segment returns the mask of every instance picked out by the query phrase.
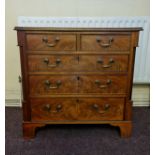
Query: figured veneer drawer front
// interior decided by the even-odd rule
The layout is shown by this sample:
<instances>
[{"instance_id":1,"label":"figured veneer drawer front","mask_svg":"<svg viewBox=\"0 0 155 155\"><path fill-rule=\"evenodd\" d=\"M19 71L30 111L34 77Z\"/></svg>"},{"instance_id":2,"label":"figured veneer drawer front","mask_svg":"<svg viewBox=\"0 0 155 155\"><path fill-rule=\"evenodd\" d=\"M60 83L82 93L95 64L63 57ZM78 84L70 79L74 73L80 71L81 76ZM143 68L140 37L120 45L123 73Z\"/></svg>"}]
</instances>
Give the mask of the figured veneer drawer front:
<instances>
[{"instance_id":1,"label":"figured veneer drawer front","mask_svg":"<svg viewBox=\"0 0 155 155\"><path fill-rule=\"evenodd\" d=\"M51 76L44 76L41 75L37 76L30 76L29 78L30 90L30 94L33 95L50 95L60 93L64 94L73 93L77 93L78 85L77 77L75 76L70 76L66 75L60 76L55 75Z\"/></svg>"},{"instance_id":2,"label":"figured veneer drawer front","mask_svg":"<svg viewBox=\"0 0 155 155\"><path fill-rule=\"evenodd\" d=\"M40 72L38 71L47 72L56 72L60 71L58 72L72 71L76 71L76 70L78 66L78 58L77 56L69 55L70 56L64 55L29 55L28 58L28 63L29 71L32 72Z\"/></svg>"},{"instance_id":3,"label":"figured veneer drawer front","mask_svg":"<svg viewBox=\"0 0 155 155\"><path fill-rule=\"evenodd\" d=\"M76 50L76 35L68 34L69 35L61 34L27 34L26 38L27 44L27 49L30 50L34 51L37 50L36 52L41 50L54 51L67 51L65 50L69 51Z\"/></svg>"},{"instance_id":4,"label":"figured veneer drawer front","mask_svg":"<svg viewBox=\"0 0 155 155\"><path fill-rule=\"evenodd\" d=\"M126 51L130 50L130 35L110 35L106 34L102 35L98 34L100 35L81 35L81 50L84 51Z\"/></svg>"},{"instance_id":5,"label":"figured veneer drawer front","mask_svg":"<svg viewBox=\"0 0 155 155\"><path fill-rule=\"evenodd\" d=\"M87 121L87 120L91 121L98 120L123 120L124 100L124 98L50 98L48 99L32 99L31 102L31 116L33 121L55 121L78 120L83 120Z\"/></svg>"},{"instance_id":6,"label":"figured veneer drawer front","mask_svg":"<svg viewBox=\"0 0 155 155\"><path fill-rule=\"evenodd\" d=\"M79 63L78 68L79 72L80 70L86 72L117 72L127 72L128 68L128 55L113 55L107 54L109 55L80 55L79 58Z\"/></svg>"},{"instance_id":7,"label":"figured veneer drawer front","mask_svg":"<svg viewBox=\"0 0 155 155\"><path fill-rule=\"evenodd\" d=\"M135 53L138 42L139 32L142 28L83 28L69 28L25 27L16 27L18 40L18 46L20 47L21 67L22 71L23 97L23 137L27 139L34 138L36 129L44 126L47 124L108 124L120 127L121 137L130 137L132 128L132 105L131 94L133 75Z\"/></svg>"},{"instance_id":8,"label":"figured veneer drawer front","mask_svg":"<svg viewBox=\"0 0 155 155\"><path fill-rule=\"evenodd\" d=\"M128 55L29 55L28 58L28 63L29 71L32 72L49 72L47 71L54 72L99 72L127 72L128 68Z\"/></svg>"},{"instance_id":9,"label":"figured veneer drawer front","mask_svg":"<svg viewBox=\"0 0 155 155\"><path fill-rule=\"evenodd\" d=\"M82 75L80 76L79 77L79 93L111 93L115 93L117 94L122 93L126 93L127 85L127 76L121 75L117 76L113 75Z\"/></svg>"}]
</instances>

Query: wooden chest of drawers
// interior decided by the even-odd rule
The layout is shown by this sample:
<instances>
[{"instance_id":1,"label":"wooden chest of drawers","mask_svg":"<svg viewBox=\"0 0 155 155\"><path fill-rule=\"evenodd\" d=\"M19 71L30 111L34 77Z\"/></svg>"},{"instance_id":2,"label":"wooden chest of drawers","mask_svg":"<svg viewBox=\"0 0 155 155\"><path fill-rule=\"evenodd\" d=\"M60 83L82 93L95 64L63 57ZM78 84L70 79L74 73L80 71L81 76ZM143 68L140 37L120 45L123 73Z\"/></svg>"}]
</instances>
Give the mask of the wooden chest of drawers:
<instances>
[{"instance_id":1,"label":"wooden chest of drawers","mask_svg":"<svg viewBox=\"0 0 155 155\"><path fill-rule=\"evenodd\" d=\"M109 124L120 128L121 137L128 137L131 135L132 123L132 105L131 96L133 76L134 62L136 47L138 44L139 31L143 28L92 28L88 29L84 28L42 28L16 27L18 39L18 44L20 49L22 76L23 94L23 134L24 138L30 138L34 137L36 128L44 126L47 124Z\"/></svg>"}]
</instances>

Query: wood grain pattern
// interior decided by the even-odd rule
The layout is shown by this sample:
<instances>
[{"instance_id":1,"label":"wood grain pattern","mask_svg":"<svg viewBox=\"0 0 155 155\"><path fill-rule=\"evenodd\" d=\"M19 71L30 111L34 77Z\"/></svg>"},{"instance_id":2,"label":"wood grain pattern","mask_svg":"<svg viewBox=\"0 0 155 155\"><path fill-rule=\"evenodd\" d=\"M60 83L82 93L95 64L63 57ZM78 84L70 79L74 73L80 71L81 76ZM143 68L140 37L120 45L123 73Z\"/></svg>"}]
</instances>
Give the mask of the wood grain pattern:
<instances>
[{"instance_id":1,"label":"wood grain pattern","mask_svg":"<svg viewBox=\"0 0 155 155\"><path fill-rule=\"evenodd\" d=\"M115 27L111 28L106 27L104 28L85 28L87 27L79 28L72 28L64 27L66 28L58 27L23 27L17 26L13 29L19 31L24 31L22 30L26 31L35 32L35 33L42 32L46 33L47 32L60 32L58 33L63 32L63 33L65 32L69 33L76 32L84 33L85 32L94 33L98 32L100 33L107 32L105 33L113 32L117 33L118 32L138 32L143 30L143 28L141 27L124 27L118 28L120 27L113 28Z\"/></svg>"},{"instance_id":2,"label":"wood grain pattern","mask_svg":"<svg viewBox=\"0 0 155 155\"><path fill-rule=\"evenodd\" d=\"M77 110L79 114L79 120L113 120L123 120L124 116L123 112L124 108L124 98L79 98L79 106Z\"/></svg>"},{"instance_id":3,"label":"wood grain pattern","mask_svg":"<svg viewBox=\"0 0 155 155\"><path fill-rule=\"evenodd\" d=\"M86 50L91 51L119 51L117 50L124 52L122 51L129 50L130 50L130 40L131 36L129 35L111 35L113 34L109 35L108 34L106 35L82 35L81 38L81 50L84 51L88 51ZM111 43L111 45L109 42L110 38L112 38L113 39ZM100 42L97 41L98 38L100 38ZM107 44L110 44L109 46L103 46Z\"/></svg>"},{"instance_id":4,"label":"wood grain pattern","mask_svg":"<svg viewBox=\"0 0 155 155\"><path fill-rule=\"evenodd\" d=\"M103 75L105 76L97 75L92 75L90 76L82 75L80 76L79 77L79 93L109 93L113 93L117 94L122 93L126 93L127 85L127 77L125 76L113 76ZM98 82L98 83L96 82L97 80ZM110 81L110 83L107 82Z\"/></svg>"},{"instance_id":5,"label":"wood grain pattern","mask_svg":"<svg viewBox=\"0 0 155 155\"><path fill-rule=\"evenodd\" d=\"M127 72L128 68L128 55L121 55L121 56L113 54L99 55L88 55L84 54L86 55L79 55L79 60L78 71L89 72L93 72L91 71L98 72Z\"/></svg>"},{"instance_id":6,"label":"wood grain pattern","mask_svg":"<svg viewBox=\"0 0 155 155\"><path fill-rule=\"evenodd\" d=\"M48 121L57 120L57 121L82 120L123 120L124 98L51 98L47 99L35 99L31 100L32 110L32 120L37 121Z\"/></svg>"},{"instance_id":7,"label":"wood grain pattern","mask_svg":"<svg viewBox=\"0 0 155 155\"><path fill-rule=\"evenodd\" d=\"M77 77L75 76L68 76L70 75L62 76L55 75L51 76L45 76L39 75L41 76L31 76L29 77L30 85L30 94L35 95L49 95L61 93L70 94L79 92L78 91L78 84ZM44 83L48 80L51 84L49 87ZM59 81L62 83L58 86L57 86L57 82ZM54 87L55 88L52 88L50 87Z\"/></svg>"},{"instance_id":8,"label":"wood grain pattern","mask_svg":"<svg viewBox=\"0 0 155 155\"><path fill-rule=\"evenodd\" d=\"M37 128L45 126L45 124L43 123L23 123L23 135L24 139L29 139L27 140L34 138L35 136L35 132Z\"/></svg>"},{"instance_id":9,"label":"wood grain pattern","mask_svg":"<svg viewBox=\"0 0 155 155\"><path fill-rule=\"evenodd\" d=\"M40 28L16 27L15 29L18 33L18 44L20 47L20 51L22 75L23 95L23 137L27 139L34 138L36 128L44 126L47 124L109 124L120 128L121 137L130 137L132 130L132 102L131 98L133 77L134 63L136 47L138 44L139 31L143 28L76 28Z\"/></svg>"},{"instance_id":10,"label":"wood grain pattern","mask_svg":"<svg viewBox=\"0 0 155 155\"><path fill-rule=\"evenodd\" d=\"M39 51L45 50L50 51L54 51L52 50L57 51L76 50L76 35L68 35L52 34L54 35L50 34L27 34L26 38L27 40L27 48L28 50L32 50L36 52ZM47 43L43 41L43 38L47 38ZM60 40L56 42L55 40L58 36ZM47 45L50 44L48 45L52 44L56 44L55 45L50 47L50 46Z\"/></svg>"},{"instance_id":11,"label":"wood grain pattern","mask_svg":"<svg viewBox=\"0 0 155 155\"><path fill-rule=\"evenodd\" d=\"M122 56L109 54L107 55L28 55L28 63L29 71L32 72L113 72L127 72L128 68L128 55L120 55ZM58 59L61 62L57 63ZM48 60L48 62L46 61L44 60Z\"/></svg>"},{"instance_id":12,"label":"wood grain pattern","mask_svg":"<svg viewBox=\"0 0 155 155\"><path fill-rule=\"evenodd\" d=\"M64 56L66 55L29 55L28 57L28 61L29 71L32 72L62 72L60 71L67 72L72 72L77 70L78 66L78 56L74 55ZM44 60L49 60L49 63L45 63L47 62ZM59 64L58 62L57 64L57 60L60 60Z\"/></svg>"},{"instance_id":13,"label":"wood grain pattern","mask_svg":"<svg viewBox=\"0 0 155 155\"><path fill-rule=\"evenodd\" d=\"M113 93L117 94L122 93L126 93L127 85L127 77L125 76L105 76L107 75L102 76L100 75L96 76L92 75L91 76L81 75L74 76L66 75L61 76L57 75L53 75L51 76L30 76L30 94L32 95L36 95L61 94L84 93L82 94L94 93L98 93L96 94L103 93L101 94L108 93ZM44 83L48 80L51 84L49 87ZM62 81L61 82L60 86L56 86L58 81ZM49 88L51 87L58 87L56 88Z\"/></svg>"},{"instance_id":14,"label":"wood grain pattern","mask_svg":"<svg viewBox=\"0 0 155 155\"><path fill-rule=\"evenodd\" d=\"M114 126L118 126L120 129L120 134L122 138L127 138L131 137L132 129L132 122L130 121L127 122L125 121L123 122L111 122L110 124Z\"/></svg>"}]
</instances>

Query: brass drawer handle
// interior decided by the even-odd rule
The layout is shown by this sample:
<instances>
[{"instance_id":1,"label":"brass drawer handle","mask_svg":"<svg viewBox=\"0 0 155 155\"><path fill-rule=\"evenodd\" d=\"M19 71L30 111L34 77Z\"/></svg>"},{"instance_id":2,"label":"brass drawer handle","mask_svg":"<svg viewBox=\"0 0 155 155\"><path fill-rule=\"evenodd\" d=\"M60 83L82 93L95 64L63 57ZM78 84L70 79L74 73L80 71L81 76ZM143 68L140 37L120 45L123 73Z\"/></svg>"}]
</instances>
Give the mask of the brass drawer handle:
<instances>
[{"instance_id":1,"label":"brass drawer handle","mask_svg":"<svg viewBox=\"0 0 155 155\"><path fill-rule=\"evenodd\" d=\"M46 88L51 89L58 89L60 86L62 84L60 80L59 79L56 83L56 86L53 86L51 82L48 80L47 79L44 83L46 87Z\"/></svg>"},{"instance_id":2,"label":"brass drawer handle","mask_svg":"<svg viewBox=\"0 0 155 155\"><path fill-rule=\"evenodd\" d=\"M109 68L113 66L111 65L115 62L112 57L111 59L110 57L109 62L109 63L101 66L103 67L101 68ZM100 64L103 64L103 60L102 59L98 59L97 62Z\"/></svg>"},{"instance_id":3,"label":"brass drawer handle","mask_svg":"<svg viewBox=\"0 0 155 155\"><path fill-rule=\"evenodd\" d=\"M101 84L102 83L98 80L95 80L95 84L98 85L99 88L104 89L102 88L106 88L113 82L109 79L108 79L105 85Z\"/></svg>"},{"instance_id":4,"label":"brass drawer handle","mask_svg":"<svg viewBox=\"0 0 155 155\"><path fill-rule=\"evenodd\" d=\"M46 36L42 38L42 42L43 40L44 44L45 42L48 47L53 47L57 45L57 44L60 40L60 38L58 36L54 38L54 42L52 43L48 43L48 38Z\"/></svg>"},{"instance_id":5,"label":"brass drawer handle","mask_svg":"<svg viewBox=\"0 0 155 155\"><path fill-rule=\"evenodd\" d=\"M47 66L53 68L58 66L61 62L61 60L60 59L56 59L55 64L49 64L49 62L50 62L48 58L45 58L43 61Z\"/></svg>"},{"instance_id":6,"label":"brass drawer handle","mask_svg":"<svg viewBox=\"0 0 155 155\"><path fill-rule=\"evenodd\" d=\"M49 112L51 109L51 105L50 104L46 104L43 108L44 110Z\"/></svg>"},{"instance_id":7,"label":"brass drawer handle","mask_svg":"<svg viewBox=\"0 0 155 155\"><path fill-rule=\"evenodd\" d=\"M111 43L115 40L111 37L109 38L108 43L104 43L100 41L102 41L101 38L102 37L97 37L96 40L99 44L100 46L105 47L103 48L109 47L113 44Z\"/></svg>"},{"instance_id":8,"label":"brass drawer handle","mask_svg":"<svg viewBox=\"0 0 155 155\"><path fill-rule=\"evenodd\" d=\"M59 111L62 109L62 105L60 104L59 103L56 107L56 110Z\"/></svg>"},{"instance_id":9,"label":"brass drawer handle","mask_svg":"<svg viewBox=\"0 0 155 155\"><path fill-rule=\"evenodd\" d=\"M56 108L54 109L56 110L52 110L52 108L50 104L46 104L43 108L44 111L55 113L60 112L61 108L62 110L62 105L61 104L57 104Z\"/></svg>"},{"instance_id":10,"label":"brass drawer handle","mask_svg":"<svg viewBox=\"0 0 155 155\"><path fill-rule=\"evenodd\" d=\"M98 113L103 114L108 110L110 109L110 105L109 104L105 104L103 110L99 110L99 106L97 104L93 104L93 107Z\"/></svg>"},{"instance_id":11,"label":"brass drawer handle","mask_svg":"<svg viewBox=\"0 0 155 155\"><path fill-rule=\"evenodd\" d=\"M105 68L109 68L113 66L111 65L104 65L101 67Z\"/></svg>"}]
</instances>

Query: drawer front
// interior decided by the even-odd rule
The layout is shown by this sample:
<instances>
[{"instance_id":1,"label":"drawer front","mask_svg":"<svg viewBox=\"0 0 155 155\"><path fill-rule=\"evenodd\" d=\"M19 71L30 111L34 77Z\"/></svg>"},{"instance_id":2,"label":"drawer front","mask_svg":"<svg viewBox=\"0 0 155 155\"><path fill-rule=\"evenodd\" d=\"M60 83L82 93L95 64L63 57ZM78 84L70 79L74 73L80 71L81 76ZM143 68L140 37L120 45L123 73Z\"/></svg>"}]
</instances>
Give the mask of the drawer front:
<instances>
[{"instance_id":1,"label":"drawer front","mask_svg":"<svg viewBox=\"0 0 155 155\"><path fill-rule=\"evenodd\" d=\"M122 98L89 98L83 98L79 99L79 101L80 104L79 107L80 114L79 119L84 120L123 120L124 101L124 99Z\"/></svg>"},{"instance_id":2,"label":"drawer front","mask_svg":"<svg viewBox=\"0 0 155 155\"><path fill-rule=\"evenodd\" d=\"M37 121L55 121L78 120L82 121L83 120L89 120L93 121L98 120L123 120L124 100L123 98L53 98L49 99L32 99L31 102L31 112L32 120Z\"/></svg>"},{"instance_id":3,"label":"drawer front","mask_svg":"<svg viewBox=\"0 0 155 155\"><path fill-rule=\"evenodd\" d=\"M27 34L26 38L27 44L27 49L30 50L34 51L36 50L38 51L42 50L53 51L69 51L76 50L76 35L68 35L52 34Z\"/></svg>"},{"instance_id":4,"label":"drawer front","mask_svg":"<svg viewBox=\"0 0 155 155\"><path fill-rule=\"evenodd\" d=\"M76 118L77 118L76 108L76 100L72 98L52 98L48 99L32 99L31 102L31 114L32 120L38 121L42 121L59 120L72 120Z\"/></svg>"},{"instance_id":5,"label":"drawer front","mask_svg":"<svg viewBox=\"0 0 155 155\"><path fill-rule=\"evenodd\" d=\"M104 34L106 35L82 35L81 38L81 50L86 51L122 51L122 50L126 51L130 50L130 35L108 35Z\"/></svg>"},{"instance_id":6,"label":"drawer front","mask_svg":"<svg viewBox=\"0 0 155 155\"><path fill-rule=\"evenodd\" d=\"M47 55L29 55L28 58L28 63L29 71L32 72L49 72L47 71L54 72L58 72L56 71L63 72L127 72L128 68L128 55L68 55L51 55L53 56Z\"/></svg>"},{"instance_id":7,"label":"drawer front","mask_svg":"<svg viewBox=\"0 0 155 155\"><path fill-rule=\"evenodd\" d=\"M50 95L59 93L64 94L66 94L77 93L78 85L77 77L75 76L62 75L64 76L51 75L53 76L30 76L29 78L30 90L30 94L33 95Z\"/></svg>"},{"instance_id":8,"label":"drawer front","mask_svg":"<svg viewBox=\"0 0 155 155\"><path fill-rule=\"evenodd\" d=\"M79 93L109 93L115 93L117 94L122 93L126 93L127 85L127 77L122 75L118 76L99 75L92 75L88 76L86 75L83 75L79 76Z\"/></svg>"},{"instance_id":9,"label":"drawer front","mask_svg":"<svg viewBox=\"0 0 155 155\"><path fill-rule=\"evenodd\" d=\"M78 64L78 60L77 56L69 55L71 56L57 55L29 55L28 58L28 63L29 71L32 72L50 72L48 71L52 72L56 72L60 71L58 72L72 71L76 71Z\"/></svg>"},{"instance_id":10,"label":"drawer front","mask_svg":"<svg viewBox=\"0 0 155 155\"><path fill-rule=\"evenodd\" d=\"M79 65L78 69L82 71L95 72L127 72L128 68L128 55L80 55L79 58Z\"/></svg>"}]
</instances>

